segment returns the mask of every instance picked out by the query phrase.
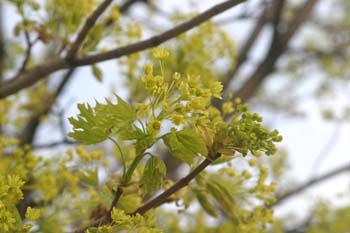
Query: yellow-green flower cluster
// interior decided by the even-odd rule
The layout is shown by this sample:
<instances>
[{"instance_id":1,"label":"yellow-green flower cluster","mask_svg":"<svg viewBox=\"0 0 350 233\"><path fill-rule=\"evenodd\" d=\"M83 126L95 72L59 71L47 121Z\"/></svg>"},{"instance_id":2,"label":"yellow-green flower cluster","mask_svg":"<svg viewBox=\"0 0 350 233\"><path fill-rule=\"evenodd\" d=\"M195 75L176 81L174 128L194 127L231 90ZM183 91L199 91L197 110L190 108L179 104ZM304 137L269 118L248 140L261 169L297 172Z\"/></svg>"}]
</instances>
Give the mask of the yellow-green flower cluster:
<instances>
[{"instance_id":1,"label":"yellow-green flower cluster","mask_svg":"<svg viewBox=\"0 0 350 233\"><path fill-rule=\"evenodd\" d=\"M40 218L41 214L41 213L40 209L36 209L34 208L28 207L26 211L25 217L29 220L35 221L36 220Z\"/></svg>"},{"instance_id":2,"label":"yellow-green flower cluster","mask_svg":"<svg viewBox=\"0 0 350 233\"><path fill-rule=\"evenodd\" d=\"M163 232L155 227L154 218L155 217L151 214L147 214L144 216L137 214L133 216L126 214L123 210L119 209L113 208L111 215L113 222L116 226L122 228L120 229L125 229L129 230L133 232L144 232L155 233L159 233Z\"/></svg>"},{"instance_id":3,"label":"yellow-green flower cluster","mask_svg":"<svg viewBox=\"0 0 350 233\"><path fill-rule=\"evenodd\" d=\"M166 59L168 57L170 53L165 49L161 48L155 48L153 49L152 50L152 56L156 59Z\"/></svg>"},{"instance_id":4,"label":"yellow-green flower cluster","mask_svg":"<svg viewBox=\"0 0 350 233\"><path fill-rule=\"evenodd\" d=\"M65 32L69 34L75 32L77 28L80 24L86 15L90 14L90 13L94 8L97 2L96 0L81 0L77 1L65 0L50 0L46 2L45 7L48 12L50 12L50 17L48 25L50 29L56 33L62 31L62 29L66 30ZM56 23L58 22L65 22L63 23ZM63 7L56 7L61 6ZM64 27L61 26L64 25Z\"/></svg>"},{"instance_id":5,"label":"yellow-green flower cluster","mask_svg":"<svg viewBox=\"0 0 350 233\"><path fill-rule=\"evenodd\" d=\"M5 175L0 175L0 200L10 203L15 203L23 198L23 194L21 189L24 184L24 181L17 175L11 175L3 176Z\"/></svg>"},{"instance_id":6,"label":"yellow-green flower cluster","mask_svg":"<svg viewBox=\"0 0 350 233\"><path fill-rule=\"evenodd\" d=\"M136 104L137 113L139 117L147 117L152 116L147 125L148 132L159 132L162 120L169 120L174 124L178 126L187 123L191 123L196 126L209 127L214 132L216 123L223 120L217 110L211 107L211 98L221 98L221 94L223 87L221 83L217 81L207 81L203 82L199 75L189 74L183 75L177 72L172 73L169 78L166 74L163 66L166 58L169 56L169 52L162 48L156 48L152 50L152 57L157 59L159 64L155 67L151 64L144 65L144 75L141 79L146 89L151 97L149 102ZM213 120L215 117L217 120Z\"/></svg>"},{"instance_id":7,"label":"yellow-green flower cluster","mask_svg":"<svg viewBox=\"0 0 350 233\"><path fill-rule=\"evenodd\" d=\"M31 227L28 225L24 226L19 222L17 209L15 207L18 202L23 198L23 194L21 189L25 182L17 175L6 175L0 174L0 228L3 232L7 233L14 232L28 232Z\"/></svg>"},{"instance_id":8,"label":"yellow-green flower cluster","mask_svg":"<svg viewBox=\"0 0 350 233\"><path fill-rule=\"evenodd\" d=\"M262 152L268 155L273 155L276 151L276 147L274 143L282 141L282 137L277 130L270 131L261 125L262 119L258 114L248 112L245 105L238 105L236 108L236 115L234 115L230 123L224 123L219 125L220 129L218 134L216 136L215 149L220 152L226 154L231 154L235 151L239 152L245 156L250 151L254 155L260 156Z\"/></svg>"},{"instance_id":9,"label":"yellow-green flower cluster","mask_svg":"<svg viewBox=\"0 0 350 233\"><path fill-rule=\"evenodd\" d=\"M153 74L149 74L141 78L144 84L146 89L151 95L155 95L160 94L163 90L164 92L164 85L163 87L164 81L164 77L163 77L160 75L153 76Z\"/></svg>"},{"instance_id":10,"label":"yellow-green flower cluster","mask_svg":"<svg viewBox=\"0 0 350 233\"><path fill-rule=\"evenodd\" d=\"M90 161L97 160L95 161L101 160L102 156L103 158L104 152L101 150L96 150L89 152L85 150L83 146L77 146L76 149L77 154L81 160L85 163L92 162Z\"/></svg>"}]
</instances>

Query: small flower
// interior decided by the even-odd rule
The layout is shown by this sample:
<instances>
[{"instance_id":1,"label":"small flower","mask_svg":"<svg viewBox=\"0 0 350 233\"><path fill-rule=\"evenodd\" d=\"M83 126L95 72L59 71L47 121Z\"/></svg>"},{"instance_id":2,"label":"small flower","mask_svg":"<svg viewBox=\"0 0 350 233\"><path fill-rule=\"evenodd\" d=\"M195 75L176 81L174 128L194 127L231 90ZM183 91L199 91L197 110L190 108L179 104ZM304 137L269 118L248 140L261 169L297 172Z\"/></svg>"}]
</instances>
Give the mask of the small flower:
<instances>
[{"instance_id":1,"label":"small flower","mask_svg":"<svg viewBox=\"0 0 350 233\"><path fill-rule=\"evenodd\" d=\"M252 167L256 165L256 160L252 159L251 158L248 162L249 166L251 166Z\"/></svg>"},{"instance_id":2,"label":"small flower","mask_svg":"<svg viewBox=\"0 0 350 233\"><path fill-rule=\"evenodd\" d=\"M175 81L176 81L180 80L181 76L181 74L177 72L175 72L172 77Z\"/></svg>"},{"instance_id":3,"label":"small flower","mask_svg":"<svg viewBox=\"0 0 350 233\"><path fill-rule=\"evenodd\" d=\"M261 157L263 154L263 152L261 151L253 151L253 155L256 157Z\"/></svg>"},{"instance_id":4,"label":"small flower","mask_svg":"<svg viewBox=\"0 0 350 233\"><path fill-rule=\"evenodd\" d=\"M150 107L148 103L138 103L136 106L136 110L138 117L140 117L141 118L147 116L145 117L149 116L150 111Z\"/></svg>"},{"instance_id":5,"label":"small flower","mask_svg":"<svg viewBox=\"0 0 350 233\"><path fill-rule=\"evenodd\" d=\"M124 211L119 209L113 208L112 212L111 213L111 217L113 221L116 225L131 224L132 222L132 218L128 215L126 215Z\"/></svg>"},{"instance_id":6,"label":"small flower","mask_svg":"<svg viewBox=\"0 0 350 233\"><path fill-rule=\"evenodd\" d=\"M168 57L170 53L166 50L162 48L155 48L153 49L152 50L152 56L157 59L164 59Z\"/></svg>"},{"instance_id":7,"label":"small flower","mask_svg":"<svg viewBox=\"0 0 350 233\"><path fill-rule=\"evenodd\" d=\"M201 110L205 108L208 104L208 100L207 102L206 98L199 97L197 98L196 98L188 102L187 107L191 110Z\"/></svg>"},{"instance_id":8,"label":"small flower","mask_svg":"<svg viewBox=\"0 0 350 233\"><path fill-rule=\"evenodd\" d=\"M177 114L173 114L171 120L175 125L179 125L183 123L184 121L184 116L182 115Z\"/></svg>"},{"instance_id":9,"label":"small flower","mask_svg":"<svg viewBox=\"0 0 350 233\"><path fill-rule=\"evenodd\" d=\"M179 89L182 101L183 100L189 100L191 96L189 89L189 88L188 84L184 82L180 82Z\"/></svg>"},{"instance_id":10,"label":"small flower","mask_svg":"<svg viewBox=\"0 0 350 233\"><path fill-rule=\"evenodd\" d=\"M246 170L245 169L242 173L242 177L243 175L246 179L250 179L252 176L250 172Z\"/></svg>"},{"instance_id":11,"label":"small flower","mask_svg":"<svg viewBox=\"0 0 350 233\"><path fill-rule=\"evenodd\" d=\"M225 102L222 107L223 113L225 114L229 114L233 112L234 111L232 102Z\"/></svg>"},{"instance_id":12,"label":"small flower","mask_svg":"<svg viewBox=\"0 0 350 233\"><path fill-rule=\"evenodd\" d=\"M162 105L162 110L165 114L166 113L169 111L169 104L167 102L163 102Z\"/></svg>"},{"instance_id":13,"label":"small flower","mask_svg":"<svg viewBox=\"0 0 350 233\"><path fill-rule=\"evenodd\" d=\"M223 86L220 82L216 81L214 82L212 82L209 87L210 87L211 92L213 97L215 97L221 99L222 99L221 95L222 89L223 91Z\"/></svg>"},{"instance_id":14,"label":"small flower","mask_svg":"<svg viewBox=\"0 0 350 233\"><path fill-rule=\"evenodd\" d=\"M40 218L41 214L41 213L40 209L36 209L29 207L28 207L26 211L25 216L28 220L30 220L34 221Z\"/></svg>"},{"instance_id":15,"label":"small flower","mask_svg":"<svg viewBox=\"0 0 350 233\"><path fill-rule=\"evenodd\" d=\"M238 98L234 98L236 99L234 100L236 104L241 104L241 98L237 97Z\"/></svg>"},{"instance_id":16,"label":"small flower","mask_svg":"<svg viewBox=\"0 0 350 233\"><path fill-rule=\"evenodd\" d=\"M148 75L141 78L141 79L144 84L146 89L150 94L155 95L160 93L163 89L164 79L162 76L158 75L156 76Z\"/></svg>"},{"instance_id":17,"label":"small flower","mask_svg":"<svg viewBox=\"0 0 350 233\"><path fill-rule=\"evenodd\" d=\"M147 129L149 133L158 133L160 131L161 127L161 122L159 120L153 119L149 121L147 125Z\"/></svg>"},{"instance_id":18,"label":"small flower","mask_svg":"<svg viewBox=\"0 0 350 233\"><path fill-rule=\"evenodd\" d=\"M187 76L187 80L189 87L197 89L198 88L199 88L201 84L200 77L199 75L192 75L188 74Z\"/></svg>"},{"instance_id":19,"label":"small flower","mask_svg":"<svg viewBox=\"0 0 350 233\"><path fill-rule=\"evenodd\" d=\"M119 8L115 7L111 9L111 13L112 17L115 21L119 20L121 15Z\"/></svg>"},{"instance_id":20,"label":"small flower","mask_svg":"<svg viewBox=\"0 0 350 233\"><path fill-rule=\"evenodd\" d=\"M145 74L150 75L152 75L153 71L153 65L151 64L147 64L144 66L144 70Z\"/></svg>"}]
</instances>

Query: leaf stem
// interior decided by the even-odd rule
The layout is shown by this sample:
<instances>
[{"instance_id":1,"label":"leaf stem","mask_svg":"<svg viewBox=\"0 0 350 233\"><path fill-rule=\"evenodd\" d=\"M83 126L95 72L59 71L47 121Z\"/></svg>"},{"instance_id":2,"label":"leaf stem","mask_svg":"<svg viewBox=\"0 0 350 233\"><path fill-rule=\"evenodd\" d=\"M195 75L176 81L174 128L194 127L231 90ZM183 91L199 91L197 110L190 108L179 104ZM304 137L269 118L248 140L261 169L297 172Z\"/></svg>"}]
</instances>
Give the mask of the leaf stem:
<instances>
[{"instance_id":1,"label":"leaf stem","mask_svg":"<svg viewBox=\"0 0 350 233\"><path fill-rule=\"evenodd\" d=\"M143 153L137 156L136 157L133 161L132 163L123 177L122 184L123 185L127 185L129 182L131 178L134 171L138 165L145 155L150 154L151 153L145 152L147 153Z\"/></svg>"},{"instance_id":2,"label":"leaf stem","mask_svg":"<svg viewBox=\"0 0 350 233\"><path fill-rule=\"evenodd\" d=\"M120 146L116 140L109 136L108 139L109 139L115 144L119 151L121 155L121 159L123 168L123 177L126 173L126 164L124 155Z\"/></svg>"}]
</instances>

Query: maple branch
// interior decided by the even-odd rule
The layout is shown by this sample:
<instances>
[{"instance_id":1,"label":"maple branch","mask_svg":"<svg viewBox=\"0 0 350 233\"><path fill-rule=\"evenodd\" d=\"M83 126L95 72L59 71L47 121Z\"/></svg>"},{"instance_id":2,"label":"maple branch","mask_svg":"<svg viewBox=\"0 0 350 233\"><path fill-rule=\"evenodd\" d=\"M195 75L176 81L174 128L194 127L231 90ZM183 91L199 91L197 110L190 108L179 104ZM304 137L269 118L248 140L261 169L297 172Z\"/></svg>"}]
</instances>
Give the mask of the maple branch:
<instances>
[{"instance_id":1,"label":"maple branch","mask_svg":"<svg viewBox=\"0 0 350 233\"><path fill-rule=\"evenodd\" d=\"M100 4L86 20L80 32L79 32L77 37L71 46L67 53L66 57L68 60L73 58L75 56L79 49L81 44L82 44L91 28L94 26L97 20L112 2L114 0L105 0Z\"/></svg>"},{"instance_id":2,"label":"maple branch","mask_svg":"<svg viewBox=\"0 0 350 233\"><path fill-rule=\"evenodd\" d=\"M295 196L295 195L299 194L312 186L326 180L334 177L335 176L344 172L350 172L350 164L346 164L346 165L341 166L334 169L318 177L311 179L303 184L283 194L278 194L276 198L278 200L273 204L270 206L275 206L280 204L291 197Z\"/></svg>"},{"instance_id":3,"label":"maple branch","mask_svg":"<svg viewBox=\"0 0 350 233\"><path fill-rule=\"evenodd\" d=\"M62 69L71 68L88 65L109 60L118 58L148 49L159 45L203 23L215 16L247 0L228 0L214 6L189 20L182 23L160 34L144 40L108 51L93 55L88 55L84 57L75 59L67 60L59 58L54 59L45 64L42 64L32 68L23 74L16 76L10 80L4 81L0 87L0 99L6 97L34 84L48 75Z\"/></svg>"},{"instance_id":4,"label":"maple branch","mask_svg":"<svg viewBox=\"0 0 350 233\"><path fill-rule=\"evenodd\" d=\"M148 211L149 210L157 207L160 205L173 194L184 187L202 171L216 159L220 156L220 154L216 154L214 158L212 160L208 159L206 159L186 176L181 179L168 189L166 190L162 193L133 212L131 215L135 215L138 214L142 215Z\"/></svg>"},{"instance_id":5,"label":"maple branch","mask_svg":"<svg viewBox=\"0 0 350 233\"><path fill-rule=\"evenodd\" d=\"M245 1L246 0L229 0L222 3L218 4L198 15L189 20L178 25L173 28L162 33L145 40L135 43L131 45L124 46L102 53L94 55L89 55L79 59L76 59L73 64L78 66L82 66L96 63L112 59L118 58L125 55L142 51L159 45L197 26L207 21L211 18L231 8L236 5Z\"/></svg>"},{"instance_id":6,"label":"maple branch","mask_svg":"<svg viewBox=\"0 0 350 233\"><path fill-rule=\"evenodd\" d=\"M216 153L211 159L206 159L201 162L198 166L187 175L181 179L176 182L175 184L153 199L137 209L133 212L129 214L133 216L137 214L143 215L144 214L151 209L155 208L163 204L168 202L170 196L189 184L194 178L215 160L220 157L220 153ZM82 233L86 230L91 227L96 227L109 224L113 221L111 218L110 213L115 205L113 203L117 203L122 193L117 191L114 199L110 209L108 213L104 216L100 218L86 226L75 231L75 233Z\"/></svg>"}]
</instances>

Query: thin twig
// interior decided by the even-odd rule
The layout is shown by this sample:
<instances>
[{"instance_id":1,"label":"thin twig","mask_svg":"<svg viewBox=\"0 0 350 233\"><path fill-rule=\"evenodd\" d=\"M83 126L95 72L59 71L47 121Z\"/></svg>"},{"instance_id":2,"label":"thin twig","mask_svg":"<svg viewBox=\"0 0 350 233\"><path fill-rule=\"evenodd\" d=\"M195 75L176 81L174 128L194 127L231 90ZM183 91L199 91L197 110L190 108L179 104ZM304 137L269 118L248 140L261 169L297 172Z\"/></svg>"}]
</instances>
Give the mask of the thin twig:
<instances>
[{"instance_id":1,"label":"thin twig","mask_svg":"<svg viewBox=\"0 0 350 233\"><path fill-rule=\"evenodd\" d=\"M275 32L271 45L265 58L261 63L242 86L239 90L236 91L236 96L241 98L242 102L246 102L253 95L263 82L274 69L277 61L283 52L287 48L288 44L307 17L311 12L313 8L317 2L317 0L308 0L293 19L289 25L286 32L276 34ZM278 15L275 20L281 18Z\"/></svg>"},{"instance_id":2,"label":"thin twig","mask_svg":"<svg viewBox=\"0 0 350 233\"><path fill-rule=\"evenodd\" d=\"M283 194L280 194L276 196L277 201L273 204L270 206L275 206L280 204L285 201L285 200L298 194L304 191L312 186L328 179L332 178L337 175L344 172L350 172L350 164L346 164L346 165L341 166L332 170L332 171L326 173L316 178L311 179L303 184Z\"/></svg>"},{"instance_id":3,"label":"thin twig","mask_svg":"<svg viewBox=\"0 0 350 233\"><path fill-rule=\"evenodd\" d=\"M79 142L73 141L66 138L65 139L53 142L43 144L39 144L35 145L35 144L31 147L34 149L47 149L58 146L67 145L74 145L79 144Z\"/></svg>"},{"instance_id":4,"label":"thin twig","mask_svg":"<svg viewBox=\"0 0 350 233\"><path fill-rule=\"evenodd\" d=\"M312 164L311 169L311 177L315 177L319 168L320 168L323 162L331 153L330 153L335 146L341 133L342 128L343 126L343 122L342 124L341 120L338 120L331 135L327 141L321 149L319 153Z\"/></svg>"},{"instance_id":5,"label":"thin twig","mask_svg":"<svg viewBox=\"0 0 350 233\"><path fill-rule=\"evenodd\" d=\"M67 59L71 59L75 56L84 40L91 29L95 24L97 20L100 16L107 8L112 2L114 0L104 0L86 20L76 39L75 40L68 51L66 57Z\"/></svg>"},{"instance_id":6,"label":"thin twig","mask_svg":"<svg viewBox=\"0 0 350 233\"><path fill-rule=\"evenodd\" d=\"M71 68L88 65L109 60L118 58L148 49L159 45L207 21L213 17L247 0L229 0L216 5L191 19L163 33L130 45L124 46L94 55L89 55L69 61L62 59L56 59L52 60L47 63L36 66L21 75L14 77L8 81L4 81L0 87L0 99L6 97L34 84L54 72L62 69Z\"/></svg>"},{"instance_id":7,"label":"thin twig","mask_svg":"<svg viewBox=\"0 0 350 233\"><path fill-rule=\"evenodd\" d=\"M223 84L224 88L224 92L230 85L229 84L234 78L236 73L243 63L246 61L248 53L249 53L259 35L262 30L264 25L265 25L268 11L268 6L265 6L265 8L258 19L254 27L244 45L240 50L238 54L239 54L237 60L237 64L235 64L234 68L230 69L226 74L226 78Z\"/></svg>"},{"instance_id":8,"label":"thin twig","mask_svg":"<svg viewBox=\"0 0 350 233\"><path fill-rule=\"evenodd\" d=\"M25 39L27 46L26 53L23 61L22 64L18 70L18 71L16 75L19 75L24 72L26 68L31 56L32 48L39 39L40 38L37 38L33 41L31 41L29 33L26 31L24 32L25 38Z\"/></svg>"},{"instance_id":9,"label":"thin twig","mask_svg":"<svg viewBox=\"0 0 350 233\"><path fill-rule=\"evenodd\" d=\"M80 59L75 60L73 64L79 66L91 64L108 60L121 57L125 55L142 51L159 45L165 42L207 21L211 18L235 6L240 3L244 2L246 0L229 0L214 6L213 7L194 17L190 20L180 24L169 30L145 40L136 43L131 45L124 46L102 53L94 55L87 56Z\"/></svg>"}]
</instances>

